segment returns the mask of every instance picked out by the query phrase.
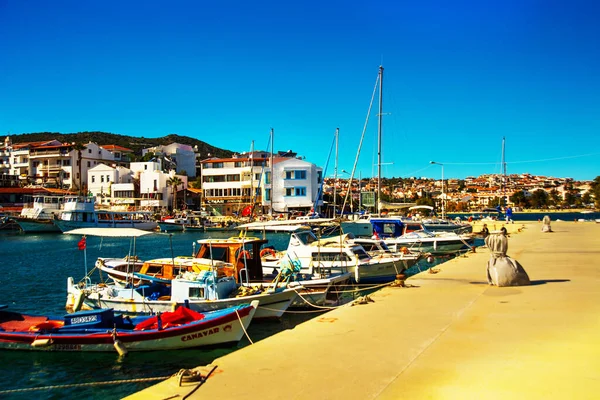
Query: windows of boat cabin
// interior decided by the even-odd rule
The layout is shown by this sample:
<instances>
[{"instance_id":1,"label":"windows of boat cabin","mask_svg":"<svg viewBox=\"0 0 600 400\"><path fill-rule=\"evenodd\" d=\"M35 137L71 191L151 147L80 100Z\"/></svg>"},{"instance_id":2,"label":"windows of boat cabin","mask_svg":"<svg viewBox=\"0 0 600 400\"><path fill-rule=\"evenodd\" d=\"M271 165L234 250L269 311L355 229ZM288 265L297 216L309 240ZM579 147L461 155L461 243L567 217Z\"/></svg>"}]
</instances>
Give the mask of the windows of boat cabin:
<instances>
[{"instance_id":1,"label":"windows of boat cabin","mask_svg":"<svg viewBox=\"0 0 600 400\"><path fill-rule=\"evenodd\" d=\"M205 297L205 291L204 287L189 287L189 291L188 296L191 299L204 299Z\"/></svg>"},{"instance_id":2,"label":"windows of boat cabin","mask_svg":"<svg viewBox=\"0 0 600 400\"><path fill-rule=\"evenodd\" d=\"M360 260L362 260L369 259L370 257L366 251L361 247L354 247L352 250L353 254L359 257L357 258Z\"/></svg>"}]
</instances>

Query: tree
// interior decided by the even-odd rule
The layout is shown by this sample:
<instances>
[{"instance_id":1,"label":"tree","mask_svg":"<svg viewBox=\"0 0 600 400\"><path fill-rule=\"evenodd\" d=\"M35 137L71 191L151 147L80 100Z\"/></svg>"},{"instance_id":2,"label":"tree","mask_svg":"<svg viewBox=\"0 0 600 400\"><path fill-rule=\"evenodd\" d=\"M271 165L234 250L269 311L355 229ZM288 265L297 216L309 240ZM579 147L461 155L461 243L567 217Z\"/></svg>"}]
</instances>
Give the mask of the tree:
<instances>
[{"instance_id":1,"label":"tree","mask_svg":"<svg viewBox=\"0 0 600 400\"><path fill-rule=\"evenodd\" d=\"M556 189L552 189L550 192L550 203L557 206L561 204L562 198L559 191Z\"/></svg>"},{"instance_id":2,"label":"tree","mask_svg":"<svg viewBox=\"0 0 600 400\"><path fill-rule=\"evenodd\" d=\"M597 176L593 181L591 184L591 188L595 201L595 206L597 209L600 208L600 176Z\"/></svg>"},{"instance_id":3,"label":"tree","mask_svg":"<svg viewBox=\"0 0 600 400\"><path fill-rule=\"evenodd\" d=\"M85 145L79 142L75 142L72 147L73 147L73 150L77 151L78 176L78 180L77 185L78 195L82 195L83 191L82 182L82 152L86 147Z\"/></svg>"},{"instance_id":4,"label":"tree","mask_svg":"<svg viewBox=\"0 0 600 400\"><path fill-rule=\"evenodd\" d=\"M512 196L509 197L510 201L514 204L520 207L528 207L529 205L529 201L527 197L524 192L525 191L520 191L514 192Z\"/></svg>"},{"instance_id":5,"label":"tree","mask_svg":"<svg viewBox=\"0 0 600 400\"><path fill-rule=\"evenodd\" d=\"M541 189L538 189L532 193L531 200L530 198L531 206L534 208L543 208L547 207L548 203L549 196L547 192Z\"/></svg>"},{"instance_id":6,"label":"tree","mask_svg":"<svg viewBox=\"0 0 600 400\"><path fill-rule=\"evenodd\" d=\"M172 209L175 210L176 206L176 200L178 188L178 186L182 184L182 179L175 175L173 176L167 180L167 184L172 188L172 193L173 197L172 204Z\"/></svg>"}]
</instances>

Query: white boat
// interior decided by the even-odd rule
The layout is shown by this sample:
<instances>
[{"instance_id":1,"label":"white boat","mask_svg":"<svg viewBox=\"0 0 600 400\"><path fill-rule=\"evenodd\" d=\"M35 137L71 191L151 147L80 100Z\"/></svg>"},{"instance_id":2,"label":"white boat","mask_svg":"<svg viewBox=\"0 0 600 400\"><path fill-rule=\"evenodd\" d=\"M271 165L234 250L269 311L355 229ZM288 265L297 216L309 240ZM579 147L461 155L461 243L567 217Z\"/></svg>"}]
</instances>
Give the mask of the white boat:
<instances>
[{"instance_id":1,"label":"white boat","mask_svg":"<svg viewBox=\"0 0 600 400\"><path fill-rule=\"evenodd\" d=\"M122 211L100 210L95 210L95 202L93 197L70 196L66 196L63 209L54 223L63 233L74 229L83 228L132 228L144 230L154 230L157 226L157 222L152 220L150 212L136 211Z\"/></svg>"},{"instance_id":2,"label":"white boat","mask_svg":"<svg viewBox=\"0 0 600 400\"><path fill-rule=\"evenodd\" d=\"M198 265L198 270L185 270L169 263L170 259L163 259L161 263L146 262L149 268L159 267L177 269L177 275L172 279L167 279L157 271L148 271L144 274L133 271L121 277L134 283L127 286L117 283L108 283L91 284L86 270L85 278L77 284L71 276L67 281L67 299L66 308L70 311L77 311L83 308L111 308L127 314L144 314L171 311L181 305L200 312L216 310L257 300L259 303L255 318L280 318L297 296L297 291L302 290L301 286L288 287L277 283L245 283L239 284L236 280L236 269L229 263L190 257L180 257ZM152 233L135 229L117 228L84 228L71 231L65 233L88 236L119 237L137 237ZM135 285L141 279L150 284ZM238 275L248 275L245 270Z\"/></svg>"},{"instance_id":3,"label":"white boat","mask_svg":"<svg viewBox=\"0 0 600 400\"><path fill-rule=\"evenodd\" d=\"M200 246L196 254L197 259L208 259L215 263L220 262L226 262L233 266L239 283L250 285L267 281L281 282L277 286L285 285L295 290L299 295L291 305L305 307L339 304L341 293L344 287L350 283L351 275L347 270L332 271L323 269L314 273L305 273L299 264L286 262L279 265L275 268L263 268L264 255L274 252L271 248L264 247L269 241L254 237L245 237L242 232L241 236L222 239L203 239L196 241Z\"/></svg>"},{"instance_id":4,"label":"white boat","mask_svg":"<svg viewBox=\"0 0 600 400\"><path fill-rule=\"evenodd\" d=\"M59 196L43 194L38 194L33 196L33 202L23 208L19 216L12 218L19 226L23 232L28 233L51 232L60 232L60 229L53 223L53 219L61 211L65 196Z\"/></svg>"},{"instance_id":5,"label":"white boat","mask_svg":"<svg viewBox=\"0 0 600 400\"><path fill-rule=\"evenodd\" d=\"M370 221L373 226L374 234L379 238L383 239L392 250L397 252L402 250L402 248L435 254L446 254L455 253L464 249L470 248L474 240L473 236L469 234L459 234L452 232L443 232L433 233L423 228L421 222L402 220L398 218L372 218Z\"/></svg>"},{"instance_id":6,"label":"white boat","mask_svg":"<svg viewBox=\"0 0 600 400\"><path fill-rule=\"evenodd\" d=\"M375 282L388 282L392 281L407 268L408 259L398 256L382 254L374 257L370 256L362 246L351 242L353 236L347 234L335 237L317 238L311 230L307 230L291 233L287 250L273 254L265 254L262 259L263 270L265 274L273 271L290 262L297 262L301 265L300 274L315 276L325 273L332 273L337 274L349 272L355 281L360 283Z\"/></svg>"}]
</instances>

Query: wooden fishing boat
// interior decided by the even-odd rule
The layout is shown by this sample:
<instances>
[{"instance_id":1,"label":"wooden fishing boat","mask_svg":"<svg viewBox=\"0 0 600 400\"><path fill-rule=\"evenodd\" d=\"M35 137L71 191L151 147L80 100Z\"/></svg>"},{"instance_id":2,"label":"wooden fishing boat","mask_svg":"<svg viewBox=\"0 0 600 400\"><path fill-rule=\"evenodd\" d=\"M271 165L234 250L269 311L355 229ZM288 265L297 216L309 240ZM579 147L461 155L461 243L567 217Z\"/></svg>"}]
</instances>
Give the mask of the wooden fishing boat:
<instances>
[{"instance_id":1,"label":"wooden fishing boat","mask_svg":"<svg viewBox=\"0 0 600 400\"><path fill-rule=\"evenodd\" d=\"M4 310L0 310L0 349L50 351L84 351L105 352L116 351L122 355L130 351L169 350L236 343L242 338L255 313L258 301L217 311L202 313L195 312L185 307L179 307L175 311L149 317L128 318L114 313L113 309L104 309L79 312L65 315L62 319L54 319L49 317L28 315Z\"/></svg>"}]
</instances>

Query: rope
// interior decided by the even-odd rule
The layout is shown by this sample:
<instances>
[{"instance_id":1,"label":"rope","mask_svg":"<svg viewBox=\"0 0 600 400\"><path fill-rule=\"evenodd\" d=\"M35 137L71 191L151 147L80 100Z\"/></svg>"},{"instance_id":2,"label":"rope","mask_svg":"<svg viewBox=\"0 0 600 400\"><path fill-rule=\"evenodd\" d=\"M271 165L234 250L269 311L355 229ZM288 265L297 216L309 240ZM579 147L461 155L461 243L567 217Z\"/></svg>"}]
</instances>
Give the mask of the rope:
<instances>
[{"instance_id":1,"label":"rope","mask_svg":"<svg viewBox=\"0 0 600 400\"><path fill-rule=\"evenodd\" d=\"M144 378L128 379L107 381L95 382L89 382L73 384L69 384L46 386L37 387L31 388L27 388L7 390L1 390L0 395L15 393L20 393L44 390L60 389L82 387L98 386L103 385L117 384L128 383L149 382L153 381L164 380L169 378L172 376L164 376L160 377L154 377Z\"/></svg>"},{"instance_id":2,"label":"rope","mask_svg":"<svg viewBox=\"0 0 600 400\"><path fill-rule=\"evenodd\" d=\"M243 331L250 343L250 344L254 344L247 332L242 321L240 316L238 312L238 310L236 307L235 311L241 326Z\"/></svg>"}]
</instances>

